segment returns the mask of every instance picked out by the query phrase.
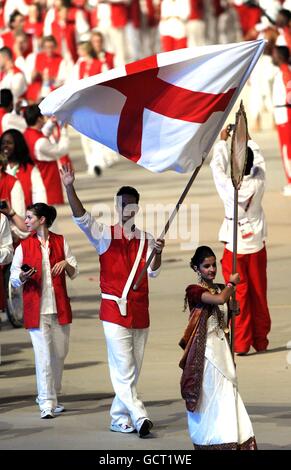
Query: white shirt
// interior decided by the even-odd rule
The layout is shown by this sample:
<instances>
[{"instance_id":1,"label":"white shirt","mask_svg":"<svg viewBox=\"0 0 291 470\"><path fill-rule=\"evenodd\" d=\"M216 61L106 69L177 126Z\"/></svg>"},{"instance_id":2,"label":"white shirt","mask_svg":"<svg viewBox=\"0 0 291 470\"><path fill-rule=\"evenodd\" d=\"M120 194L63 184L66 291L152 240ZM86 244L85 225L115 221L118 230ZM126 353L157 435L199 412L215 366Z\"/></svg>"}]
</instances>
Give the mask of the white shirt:
<instances>
[{"instance_id":1,"label":"white shirt","mask_svg":"<svg viewBox=\"0 0 291 470\"><path fill-rule=\"evenodd\" d=\"M84 232L91 243L95 248L98 254L101 255L105 253L109 249L111 242L111 227L104 224L98 223L94 217L90 213L86 212L82 217L73 217L74 222L77 224L80 229ZM146 232L146 238L148 241L147 260L150 255L152 251L155 241L152 235ZM150 277L156 277L160 274L161 267L154 271L153 271L149 265L148 269L148 273ZM140 233L139 229L136 229L136 236Z\"/></svg>"},{"instance_id":2,"label":"white shirt","mask_svg":"<svg viewBox=\"0 0 291 470\"><path fill-rule=\"evenodd\" d=\"M249 139L248 146L253 150L254 156L254 163L250 175L244 176L241 187L238 192L238 221L247 217L252 229L253 235L247 238L243 238L240 230L238 227L238 237L237 250L238 254L248 254L257 252L263 248L266 235L266 223L262 205L261 205L265 187L265 162L257 144ZM219 241L226 242L226 248L233 252L233 220L228 220L233 218L234 190L231 179L227 172L229 156L228 155L228 149L226 141L222 140L215 144L212 160L210 164L217 191L224 204L225 212L225 218L219 232ZM245 209L252 197L247 213Z\"/></svg>"},{"instance_id":3,"label":"white shirt","mask_svg":"<svg viewBox=\"0 0 291 470\"><path fill-rule=\"evenodd\" d=\"M23 218L25 218L26 211L24 194L22 188L21 183L17 180L12 188L10 198L11 196L11 205L12 209L16 212L16 214ZM24 232L19 229L14 223L13 220L10 220L10 227L13 234L22 239L26 238L28 236L28 232Z\"/></svg>"},{"instance_id":4,"label":"white shirt","mask_svg":"<svg viewBox=\"0 0 291 470\"><path fill-rule=\"evenodd\" d=\"M7 264L11 262L13 257L13 250L12 237L10 229L9 222L7 218L4 214L0 213L0 264Z\"/></svg>"},{"instance_id":5,"label":"white shirt","mask_svg":"<svg viewBox=\"0 0 291 470\"><path fill-rule=\"evenodd\" d=\"M18 130L22 133L24 132L27 127L25 119L21 116L15 113L15 111L12 111L12 112L4 114L2 118L2 131L4 132L10 129L14 129Z\"/></svg>"},{"instance_id":6,"label":"white shirt","mask_svg":"<svg viewBox=\"0 0 291 470\"><path fill-rule=\"evenodd\" d=\"M286 124L288 121L288 109L285 104L288 102L287 95L287 91L286 86L283 79L283 74L280 68L276 67L277 71L274 78L273 89L273 96L272 96L274 108L274 120L277 125Z\"/></svg>"},{"instance_id":7,"label":"white shirt","mask_svg":"<svg viewBox=\"0 0 291 470\"><path fill-rule=\"evenodd\" d=\"M51 268L49 258L49 239L43 244L41 244L42 259L42 290L41 299L40 314L52 314L57 312L56 302L51 273ZM22 247L20 244L15 251L11 268L10 280L13 287L17 288L23 285L19 277L21 271L21 267L23 263L23 254ZM64 247L65 259L75 270L74 274L70 277L73 279L78 275L78 268L76 259L72 254L69 246L64 237ZM39 236L38 239L41 243L41 240Z\"/></svg>"},{"instance_id":8,"label":"white shirt","mask_svg":"<svg viewBox=\"0 0 291 470\"><path fill-rule=\"evenodd\" d=\"M61 86L64 83L71 71L73 66L73 62L69 60L64 58L60 63L58 70L57 76L53 84L54 88ZM36 66L36 61L38 53L31 53L26 57L25 70L25 76L28 84L32 84L32 75L35 70Z\"/></svg>"},{"instance_id":9,"label":"white shirt","mask_svg":"<svg viewBox=\"0 0 291 470\"><path fill-rule=\"evenodd\" d=\"M60 140L56 143L52 142L44 135L43 139L41 137L36 141L34 149L36 159L40 161L48 161L48 162L56 160L60 157L68 153L69 147L69 139L66 132L66 128L62 128L61 133Z\"/></svg>"},{"instance_id":10,"label":"white shirt","mask_svg":"<svg viewBox=\"0 0 291 470\"><path fill-rule=\"evenodd\" d=\"M12 69L5 73L5 74L0 83L0 88L2 89L6 88L10 89L13 95L14 101L17 101L19 97L23 95L25 92L27 88L27 86L24 74L21 72L16 72Z\"/></svg>"}]
</instances>

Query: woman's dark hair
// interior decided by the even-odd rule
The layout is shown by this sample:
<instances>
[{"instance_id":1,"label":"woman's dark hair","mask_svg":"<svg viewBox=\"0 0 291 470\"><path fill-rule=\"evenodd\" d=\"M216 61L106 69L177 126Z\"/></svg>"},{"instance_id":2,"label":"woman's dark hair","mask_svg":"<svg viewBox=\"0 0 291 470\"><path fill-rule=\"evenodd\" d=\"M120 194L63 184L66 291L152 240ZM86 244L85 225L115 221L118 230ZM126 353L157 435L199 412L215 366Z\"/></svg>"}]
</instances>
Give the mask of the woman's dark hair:
<instances>
[{"instance_id":1,"label":"woman's dark hair","mask_svg":"<svg viewBox=\"0 0 291 470\"><path fill-rule=\"evenodd\" d=\"M15 129L9 129L3 133L0 138L0 148L1 150L2 142L3 138L8 134L12 136L14 143L14 150L13 155L11 159L12 160L22 166L26 169L27 163L33 164L32 160L29 153L29 149L25 140L22 133Z\"/></svg>"},{"instance_id":2,"label":"woman's dark hair","mask_svg":"<svg viewBox=\"0 0 291 470\"><path fill-rule=\"evenodd\" d=\"M199 269L199 267L204 260L205 258L210 257L212 256L216 258L216 257L213 251L210 247L206 246L201 246L197 248L190 262L190 266L194 271L194 266L197 266Z\"/></svg>"},{"instance_id":3,"label":"woman's dark hair","mask_svg":"<svg viewBox=\"0 0 291 470\"><path fill-rule=\"evenodd\" d=\"M196 249L196 250L190 262L190 267L195 271L194 267L200 268L199 267L204 260L204 259L212 256L216 258L216 257L213 251L210 247L206 246L201 246ZM183 311L185 312L187 308L188 302L187 292L184 298L184 306Z\"/></svg>"},{"instance_id":4,"label":"woman's dark hair","mask_svg":"<svg viewBox=\"0 0 291 470\"><path fill-rule=\"evenodd\" d=\"M120 188L117 193L116 196L121 196L125 194L134 196L136 200L136 204L140 203L139 202L140 195L139 195L138 191L134 188L130 186L124 186Z\"/></svg>"},{"instance_id":5,"label":"woman's dark hair","mask_svg":"<svg viewBox=\"0 0 291 470\"><path fill-rule=\"evenodd\" d=\"M46 224L48 228L52 225L57 216L57 212L54 206L50 206L44 203L36 203L27 207L27 210L31 211L35 215L39 218L44 217L45 217L46 221Z\"/></svg>"}]
</instances>

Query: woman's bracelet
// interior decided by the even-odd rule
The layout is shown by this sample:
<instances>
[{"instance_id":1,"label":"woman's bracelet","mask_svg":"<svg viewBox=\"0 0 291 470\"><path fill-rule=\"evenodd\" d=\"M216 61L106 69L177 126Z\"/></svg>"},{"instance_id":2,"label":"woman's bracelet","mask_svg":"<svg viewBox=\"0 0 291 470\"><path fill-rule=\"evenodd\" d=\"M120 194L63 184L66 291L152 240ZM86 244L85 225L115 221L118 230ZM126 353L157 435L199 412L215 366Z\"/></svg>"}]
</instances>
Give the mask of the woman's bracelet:
<instances>
[{"instance_id":1,"label":"woman's bracelet","mask_svg":"<svg viewBox=\"0 0 291 470\"><path fill-rule=\"evenodd\" d=\"M226 287L234 288L235 286L235 284L233 282L229 281L226 285Z\"/></svg>"}]
</instances>

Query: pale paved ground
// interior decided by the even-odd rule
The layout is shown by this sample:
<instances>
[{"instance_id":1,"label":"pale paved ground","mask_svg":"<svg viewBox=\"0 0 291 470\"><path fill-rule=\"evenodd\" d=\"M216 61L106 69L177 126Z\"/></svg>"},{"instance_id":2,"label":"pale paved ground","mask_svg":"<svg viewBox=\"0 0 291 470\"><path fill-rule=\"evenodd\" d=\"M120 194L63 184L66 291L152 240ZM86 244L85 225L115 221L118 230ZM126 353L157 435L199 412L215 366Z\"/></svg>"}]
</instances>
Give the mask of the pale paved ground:
<instances>
[{"instance_id":1,"label":"pale paved ground","mask_svg":"<svg viewBox=\"0 0 291 470\"><path fill-rule=\"evenodd\" d=\"M195 280L188 266L191 251L180 250L180 240L168 240L164 255L163 271L159 278L151 282L151 330L138 389L155 424L153 437L144 441L133 435L120 435L109 431L109 410L112 393L107 367L106 352L101 324L98 320L99 292L97 281L89 280L90 276L98 275L98 261L94 250L70 220L70 210L66 206L59 209L59 228L67 237L80 264L80 276L69 287L75 319L72 327L70 349L64 373L64 395L62 399L68 411L54 420L40 420L37 408L34 404L35 386L33 354L27 331L12 329L6 324L1 332L2 354L0 394L0 449L192 449L187 432L184 404L180 397L179 385L180 371L177 365L182 352L177 345L186 323L186 314L181 313L185 286ZM268 254L269 304L273 322L268 353L260 355L252 354L236 359L240 390L252 420L260 449L291 449L291 368L288 364L286 345L291 339L291 287L290 283L291 263L290 243L291 237L291 198L284 198L280 193L284 180L275 132L266 130L255 137L262 147L268 164L268 180L264 203L269 227ZM175 203L188 177L170 173L155 175L124 160L97 179L85 175L83 162L75 149L73 153L79 178L77 184L78 191L88 209L97 200L113 207L112 196L122 184L136 185L142 196L141 204ZM200 213L199 243L213 246L219 259L222 250L217 241L217 233L223 217L222 205L216 193L207 160L187 199L187 204L198 204Z\"/></svg>"}]
</instances>

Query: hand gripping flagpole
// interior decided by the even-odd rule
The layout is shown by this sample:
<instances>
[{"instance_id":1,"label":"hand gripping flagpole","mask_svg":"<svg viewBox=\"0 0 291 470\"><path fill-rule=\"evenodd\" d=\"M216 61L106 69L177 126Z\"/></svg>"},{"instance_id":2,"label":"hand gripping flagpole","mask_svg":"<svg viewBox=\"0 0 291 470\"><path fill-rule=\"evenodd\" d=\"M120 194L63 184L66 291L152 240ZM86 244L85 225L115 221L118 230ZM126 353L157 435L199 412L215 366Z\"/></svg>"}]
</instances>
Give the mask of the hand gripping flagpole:
<instances>
[{"instance_id":1,"label":"hand gripping flagpole","mask_svg":"<svg viewBox=\"0 0 291 470\"><path fill-rule=\"evenodd\" d=\"M177 214L182 204L190 189L200 170L207 156L205 155L201 163L194 171L184 190L179 199L174 209L165 225L164 229L158 238L163 239L168 231L173 220ZM133 287L133 290L137 290L143 277L147 271L149 265L156 254L156 249L153 249L147 261L136 282Z\"/></svg>"},{"instance_id":2,"label":"hand gripping flagpole","mask_svg":"<svg viewBox=\"0 0 291 470\"><path fill-rule=\"evenodd\" d=\"M248 132L246 115L242 101L241 101L239 110L236 114L235 128L234 129L231 142L231 155L230 159L231 163L231 177L234 189L233 227L233 245L232 268L232 273L237 272L237 245L238 223L238 192L242 183L247 160L247 152ZM232 355L234 358L234 345L235 323L235 318L239 313L239 308L236 299L235 291L232 296L232 300L230 309L231 317L231 347Z\"/></svg>"}]
</instances>

